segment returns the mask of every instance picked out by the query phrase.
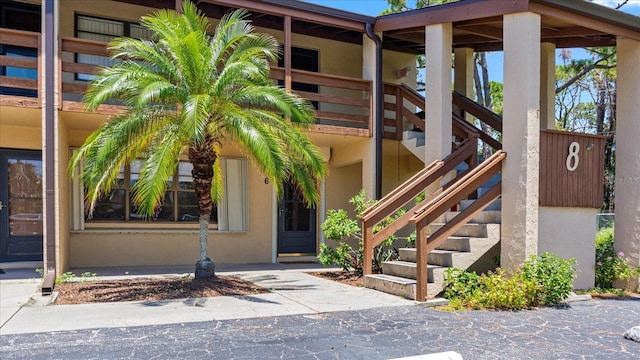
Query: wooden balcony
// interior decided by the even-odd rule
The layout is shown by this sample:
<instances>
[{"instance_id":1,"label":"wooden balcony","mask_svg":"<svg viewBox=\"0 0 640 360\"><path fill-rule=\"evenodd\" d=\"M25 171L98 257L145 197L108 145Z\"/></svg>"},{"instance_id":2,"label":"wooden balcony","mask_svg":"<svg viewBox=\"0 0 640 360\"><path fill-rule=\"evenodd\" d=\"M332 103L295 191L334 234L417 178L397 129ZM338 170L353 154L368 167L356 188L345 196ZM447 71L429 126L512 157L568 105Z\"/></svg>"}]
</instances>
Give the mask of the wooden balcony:
<instances>
[{"instance_id":1,"label":"wooden balcony","mask_svg":"<svg viewBox=\"0 0 640 360\"><path fill-rule=\"evenodd\" d=\"M371 81L343 76L291 69L291 81L295 83L313 85L319 92L310 92L298 91L297 93L313 102L317 109L317 123L311 126L310 131L323 133L365 137L372 137L372 103L373 93ZM58 110L72 112L83 112L82 95L86 90L91 76L98 69L96 63L102 61L106 64L107 52L106 43L70 37L62 37L60 43L60 69L58 90L62 97ZM40 34L0 28L0 45L5 45L28 49L37 54L37 58L0 55L0 66L13 69L35 70L37 75L31 78L0 75L0 105L23 107L41 107L39 92L41 78L39 68L41 54L40 49ZM107 115L118 113L122 108L119 104L101 106L96 112ZM274 83L283 81L285 76L285 68L273 66L271 71Z\"/></svg>"}]
</instances>

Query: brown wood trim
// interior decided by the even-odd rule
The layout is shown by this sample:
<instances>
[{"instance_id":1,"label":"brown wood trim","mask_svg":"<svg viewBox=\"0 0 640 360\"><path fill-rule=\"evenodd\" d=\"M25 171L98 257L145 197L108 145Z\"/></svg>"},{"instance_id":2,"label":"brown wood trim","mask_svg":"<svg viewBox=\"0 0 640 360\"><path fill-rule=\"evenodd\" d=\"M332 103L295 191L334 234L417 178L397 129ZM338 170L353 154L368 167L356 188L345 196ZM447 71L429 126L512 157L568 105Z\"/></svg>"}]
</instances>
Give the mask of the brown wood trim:
<instances>
[{"instance_id":1,"label":"brown wood trim","mask_svg":"<svg viewBox=\"0 0 640 360\"><path fill-rule=\"evenodd\" d=\"M353 106L362 107L369 107L369 99L364 99L352 97L336 95L316 93L311 92L299 91L295 91L296 94L307 99L311 101L316 101L328 103Z\"/></svg>"},{"instance_id":2,"label":"brown wood trim","mask_svg":"<svg viewBox=\"0 0 640 360\"><path fill-rule=\"evenodd\" d=\"M327 86L355 90L369 91L372 82L369 80L329 74L293 69L292 70L292 80L295 82L308 83L323 86Z\"/></svg>"},{"instance_id":3,"label":"brown wood trim","mask_svg":"<svg viewBox=\"0 0 640 360\"><path fill-rule=\"evenodd\" d=\"M102 104L94 111L91 112L94 114L109 115L113 115L117 114L121 112L125 109L123 106L117 105L106 105ZM63 101L61 110L69 112L85 112L84 105L82 102L72 101Z\"/></svg>"},{"instance_id":4,"label":"brown wood trim","mask_svg":"<svg viewBox=\"0 0 640 360\"><path fill-rule=\"evenodd\" d=\"M90 40L82 39L71 37L62 37L61 47L61 51L92 55L103 56L109 56L107 48L107 43L103 42Z\"/></svg>"},{"instance_id":5,"label":"brown wood trim","mask_svg":"<svg viewBox=\"0 0 640 360\"><path fill-rule=\"evenodd\" d=\"M82 94L86 91L88 87L88 83L79 83L67 82L63 82L62 87L62 89L63 93Z\"/></svg>"},{"instance_id":6,"label":"brown wood trim","mask_svg":"<svg viewBox=\"0 0 640 360\"><path fill-rule=\"evenodd\" d=\"M281 67L271 66L270 71L270 77L275 80L284 80L285 76L285 72L283 67Z\"/></svg>"},{"instance_id":7,"label":"brown wood trim","mask_svg":"<svg viewBox=\"0 0 640 360\"><path fill-rule=\"evenodd\" d=\"M368 124L369 117L365 115L361 115L349 114L335 112L321 111L317 111L317 118L321 119L357 123L364 124Z\"/></svg>"},{"instance_id":8,"label":"brown wood trim","mask_svg":"<svg viewBox=\"0 0 640 360\"><path fill-rule=\"evenodd\" d=\"M38 59L21 58L3 55L0 55L0 66L6 66L22 68L29 69L38 69Z\"/></svg>"},{"instance_id":9,"label":"brown wood trim","mask_svg":"<svg viewBox=\"0 0 640 360\"><path fill-rule=\"evenodd\" d=\"M15 88L34 90L38 90L38 79L31 79L15 77L0 76L0 86Z\"/></svg>"},{"instance_id":10,"label":"brown wood trim","mask_svg":"<svg viewBox=\"0 0 640 360\"><path fill-rule=\"evenodd\" d=\"M9 45L19 46L31 48L39 48L40 44L40 34L35 32L24 31L5 28L0 28L0 44Z\"/></svg>"},{"instance_id":11,"label":"brown wood trim","mask_svg":"<svg viewBox=\"0 0 640 360\"><path fill-rule=\"evenodd\" d=\"M33 98L20 96L8 95L0 95L0 106L22 107L35 108L41 108L41 104L39 98Z\"/></svg>"},{"instance_id":12,"label":"brown wood trim","mask_svg":"<svg viewBox=\"0 0 640 360\"><path fill-rule=\"evenodd\" d=\"M214 0L214 4L224 5L233 8L244 8L253 11L280 16L290 16L295 19L300 19L309 22L357 31L364 33L365 29L365 23L359 21L344 19L327 15L286 7L280 5L248 0ZM206 0L208 3L212 0Z\"/></svg>"},{"instance_id":13,"label":"brown wood trim","mask_svg":"<svg viewBox=\"0 0 640 360\"><path fill-rule=\"evenodd\" d=\"M573 11L558 8L539 3L531 2L530 5L530 11L544 16L548 16L554 18L580 26L599 31L640 41L640 31L630 29L623 26L592 17L586 16Z\"/></svg>"},{"instance_id":14,"label":"brown wood trim","mask_svg":"<svg viewBox=\"0 0 640 360\"><path fill-rule=\"evenodd\" d=\"M72 62L62 62L62 72L69 72L77 74L95 74L100 67L95 65L78 63Z\"/></svg>"},{"instance_id":15,"label":"brown wood trim","mask_svg":"<svg viewBox=\"0 0 640 360\"><path fill-rule=\"evenodd\" d=\"M347 136L362 137L371 137L370 130L368 129L355 128L329 125L316 124L312 124L307 127L309 132L328 134Z\"/></svg>"},{"instance_id":16,"label":"brown wood trim","mask_svg":"<svg viewBox=\"0 0 640 360\"><path fill-rule=\"evenodd\" d=\"M450 22L455 22L486 18L491 18L506 14L529 11L529 1L483 0L467 0L433 7L429 7L408 12L382 16L377 19L374 29L376 32L380 32L403 29Z\"/></svg>"}]
</instances>

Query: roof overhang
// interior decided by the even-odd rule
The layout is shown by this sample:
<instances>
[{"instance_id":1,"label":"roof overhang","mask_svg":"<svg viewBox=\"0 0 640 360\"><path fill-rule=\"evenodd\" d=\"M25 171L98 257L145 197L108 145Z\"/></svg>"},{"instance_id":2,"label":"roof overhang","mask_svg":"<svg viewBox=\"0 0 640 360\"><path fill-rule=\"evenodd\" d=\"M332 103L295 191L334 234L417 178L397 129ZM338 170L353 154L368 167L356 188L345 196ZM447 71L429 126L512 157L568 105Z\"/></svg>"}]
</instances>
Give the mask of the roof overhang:
<instances>
[{"instance_id":1,"label":"roof overhang","mask_svg":"<svg viewBox=\"0 0 640 360\"><path fill-rule=\"evenodd\" d=\"M424 26L451 22L453 26L453 47L470 47L477 51L502 50L503 24L503 15L524 12L538 13L541 17L541 41L555 44L557 48L615 46L617 37L624 37L640 41L640 18L620 11L586 1L576 0L465 0L457 2L440 5L379 17L374 28L376 32L383 32L384 48L419 54L424 52Z\"/></svg>"}]
</instances>

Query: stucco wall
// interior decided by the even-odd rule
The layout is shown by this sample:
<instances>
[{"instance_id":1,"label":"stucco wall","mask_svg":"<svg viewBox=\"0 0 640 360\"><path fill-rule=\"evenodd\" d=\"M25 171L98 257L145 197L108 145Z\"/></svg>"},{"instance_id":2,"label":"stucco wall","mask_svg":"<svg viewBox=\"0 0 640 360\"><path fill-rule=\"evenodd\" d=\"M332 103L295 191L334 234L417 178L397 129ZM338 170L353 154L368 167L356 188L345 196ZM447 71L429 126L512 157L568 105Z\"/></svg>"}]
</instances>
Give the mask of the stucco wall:
<instances>
[{"instance_id":1,"label":"stucco wall","mask_svg":"<svg viewBox=\"0 0 640 360\"><path fill-rule=\"evenodd\" d=\"M595 269L595 257L596 209L584 208L539 207L539 233L538 250L539 254L546 252L554 253L562 258L575 258L577 262L578 276L574 282L574 288L586 289L594 287Z\"/></svg>"},{"instance_id":2,"label":"stucco wall","mask_svg":"<svg viewBox=\"0 0 640 360\"><path fill-rule=\"evenodd\" d=\"M199 255L197 224L194 224L194 230L160 230L148 228L122 230L112 229L96 229L70 232L70 267L138 265L185 265L195 263ZM246 232L211 231L209 238L209 255L218 263L248 263L271 262L272 243L271 234L272 202L272 186L264 183L264 177L250 164L248 174L248 228ZM239 155L238 150L231 145L223 146L225 156Z\"/></svg>"}]
</instances>

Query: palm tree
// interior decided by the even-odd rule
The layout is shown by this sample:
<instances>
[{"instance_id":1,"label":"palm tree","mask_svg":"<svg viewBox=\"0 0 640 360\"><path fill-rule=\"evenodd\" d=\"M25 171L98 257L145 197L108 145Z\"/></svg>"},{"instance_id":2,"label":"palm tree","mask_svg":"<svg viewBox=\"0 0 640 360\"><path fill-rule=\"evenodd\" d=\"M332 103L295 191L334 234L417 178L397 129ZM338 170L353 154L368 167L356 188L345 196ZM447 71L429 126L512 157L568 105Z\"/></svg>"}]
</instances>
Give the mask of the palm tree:
<instances>
[{"instance_id":1,"label":"palm tree","mask_svg":"<svg viewBox=\"0 0 640 360\"><path fill-rule=\"evenodd\" d=\"M318 202L318 180L326 174L326 164L319 149L302 132L300 126L314 121L315 113L311 103L272 84L270 77L270 63L278 59L278 41L270 35L255 32L246 11L242 9L231 12L223 17L212 35L207 35L208 19L190 2L185 0L181 13L171 10L160 10L141 18L142 25L151 30L154 36L151 40L117 38L109 44L111 58L119 60L114 66L101 69L90 85L83 99L87 111L92 111L105 102L116 100L123 103L125 110L112 117L90 136L71 160L70 169L75 169L82 162L80 178L86 188L86 203L91 212L100 197L109 193L121 166L137 159L144 159L139 178L132 188L132 200L142 214L151 216L162 202L169 177L175 172L180 156L185 155L193 166L192 174L199 214L200 258L196 265L196 278L214 276L214 265L207 252L208 227L213 206L221 193L222 182L219 161L222 140L231 140L241 145L254 164L272 183L279 195L282 191L283 182L288 181L295 185L310 206Z\"/></svg>"}]
</instances>

